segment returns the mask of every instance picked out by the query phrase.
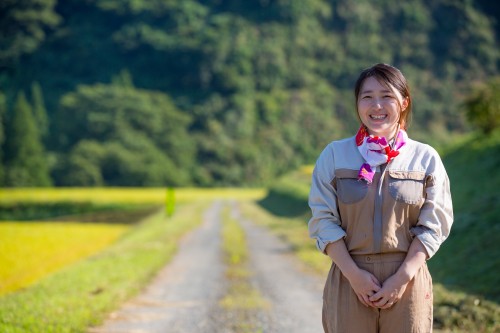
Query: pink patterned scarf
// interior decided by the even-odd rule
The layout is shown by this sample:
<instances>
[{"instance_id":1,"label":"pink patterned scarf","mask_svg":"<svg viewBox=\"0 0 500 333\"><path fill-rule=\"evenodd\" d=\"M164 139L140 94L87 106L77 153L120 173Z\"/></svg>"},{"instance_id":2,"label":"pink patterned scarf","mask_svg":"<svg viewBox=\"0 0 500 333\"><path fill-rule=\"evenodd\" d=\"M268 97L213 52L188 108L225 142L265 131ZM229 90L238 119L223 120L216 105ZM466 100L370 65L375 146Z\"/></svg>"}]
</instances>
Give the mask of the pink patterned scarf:
<instances>
[{"instance_id":1,"label":"pink patterned scarf","mask_svg":"<svg viewBox=\"0 0 500 333\"><path fill-rule=\"evenodd\" d=\"M408 138L407 133L403 130L399 128L393 147L389 145L386 138L377 136L369 135L365 126L362 124L356 136L356 142L359 151L366 162L361 167L358 174L358 179L365 180L368 184L372 183L376 167L385 163L389 163L394 158L399 155L399 149L405 145Z\"/></svg>"}]
</instances>

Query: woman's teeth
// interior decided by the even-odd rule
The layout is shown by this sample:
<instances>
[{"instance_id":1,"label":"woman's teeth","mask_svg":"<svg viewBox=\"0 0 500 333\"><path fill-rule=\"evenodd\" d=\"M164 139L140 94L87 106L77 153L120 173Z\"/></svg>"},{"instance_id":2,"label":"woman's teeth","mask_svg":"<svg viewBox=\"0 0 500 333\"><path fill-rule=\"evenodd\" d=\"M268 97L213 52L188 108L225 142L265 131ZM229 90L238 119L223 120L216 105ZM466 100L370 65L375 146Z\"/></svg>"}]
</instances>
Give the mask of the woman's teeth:
<instances>
[{"instance_id":1,"label":"woman's teeth","mask_svg":"<svg viewBox=\"0 0 500 333\"><path fill-rule=\"evenodd\" d=\"M377 120L381 120L386 118L388 116L386 115L370 115L370 118Z\"/></svg>"}]
</instances>

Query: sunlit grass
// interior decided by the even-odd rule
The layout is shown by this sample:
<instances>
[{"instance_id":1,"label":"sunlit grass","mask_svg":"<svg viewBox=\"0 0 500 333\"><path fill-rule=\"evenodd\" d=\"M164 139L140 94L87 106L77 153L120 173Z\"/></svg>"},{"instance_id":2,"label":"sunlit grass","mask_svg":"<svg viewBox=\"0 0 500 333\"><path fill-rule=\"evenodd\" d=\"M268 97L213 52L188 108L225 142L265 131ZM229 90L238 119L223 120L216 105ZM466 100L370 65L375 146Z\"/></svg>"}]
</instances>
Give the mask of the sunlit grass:
<instances>
[{"instance_id":1,"label":"sunlit grass","mask_svg":"<svg viewBox=\"0 0 500 333\"><path fill-rule=\"evenodd\" d=\"M0 295L26 287L44 276L78 260L98 252L113 242L128 229L128 226L91 223L69 223L59 222L55 223L42 222L38 223L34 222L26 223L12 222L0 223Z\"/></svg>"},{"instance_id":2,"label":"sunlit grass","mask_svg":"<svg viewBox=\"0 0 500 333\"><path fill-rule=\"evenodd\" d=\"M14 188L0 189L0 203L29 202L50 202L65 201L88 202L96 202L101 204L118 203L123 204L127 203L140 204L164 204L167 193L167 188L131 188L121 187L119 188ZM266 193L266 189L256 188L175 188L175 199L177 203L182 203L197 200L212 200L216 198L240 200L245 199L256 200L262 198Z\"/></svg>"}]
</instances>

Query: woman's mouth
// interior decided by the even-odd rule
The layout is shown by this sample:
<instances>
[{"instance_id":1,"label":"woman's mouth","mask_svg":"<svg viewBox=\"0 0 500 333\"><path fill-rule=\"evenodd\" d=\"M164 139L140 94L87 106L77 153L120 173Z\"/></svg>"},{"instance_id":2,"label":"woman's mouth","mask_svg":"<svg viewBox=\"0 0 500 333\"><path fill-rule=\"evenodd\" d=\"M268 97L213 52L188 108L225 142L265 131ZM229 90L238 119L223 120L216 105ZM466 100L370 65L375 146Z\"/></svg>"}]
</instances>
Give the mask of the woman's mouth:
<instances>
[{"instance_id":1,"label":"woman's mouth","mask_svg":"<svg viewBox=\"0 0 500 333\"><path fill-rule=\"evenodd\" d=\"M369 117L374 120L383 120L388 116L386 115L370 115Z\"/></svg>"}]
</instances>

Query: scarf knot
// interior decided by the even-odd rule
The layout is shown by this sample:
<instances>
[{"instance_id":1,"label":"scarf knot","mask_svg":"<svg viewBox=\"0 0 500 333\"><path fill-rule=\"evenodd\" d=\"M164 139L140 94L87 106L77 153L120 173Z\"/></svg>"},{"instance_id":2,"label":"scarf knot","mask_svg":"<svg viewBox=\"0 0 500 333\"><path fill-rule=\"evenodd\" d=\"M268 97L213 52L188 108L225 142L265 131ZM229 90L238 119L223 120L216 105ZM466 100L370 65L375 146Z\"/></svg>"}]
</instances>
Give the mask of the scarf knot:
<instances>
[{"instance_id":1,"label":"scarf knot","mask_svg":"<svg viewBox=\"0 0 500 333\"><path fill-rule=\"evenodd\" d=\"M385 163L388 163L400 154L399 149L405 145L408 137L405 131L401 129L399 129L394 142L394 149L389 145L386 138L377 136L369 135L365 126L361 126L356 136L356 142L359 151L366 162L361 167L358 174L358 179L366 181L368 184L372 183L376 167Z\"/></svg>"}]
</instances>

